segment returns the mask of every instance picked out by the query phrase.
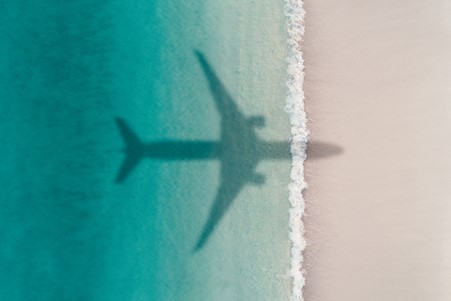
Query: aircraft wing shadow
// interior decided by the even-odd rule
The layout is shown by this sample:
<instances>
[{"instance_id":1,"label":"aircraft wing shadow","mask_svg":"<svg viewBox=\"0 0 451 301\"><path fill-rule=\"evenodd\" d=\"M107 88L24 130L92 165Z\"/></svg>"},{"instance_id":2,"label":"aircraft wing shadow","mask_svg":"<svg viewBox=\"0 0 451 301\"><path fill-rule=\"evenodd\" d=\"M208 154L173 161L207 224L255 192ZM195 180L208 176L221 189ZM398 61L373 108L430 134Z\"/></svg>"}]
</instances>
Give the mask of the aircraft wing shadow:
<instances>
[{"instance_id":1,"label":"aircraft wing shadow","mask_svg":"<svg viewBox=\"0 0 451 301\"><path fill-rule=\"evenodd\" d=\"M223 125L228 126L228 122L236 122L239 120L245 120L244 115L240 111L238 107L229 93L222 83L219 79L214 70L208 62L204 55L200 51L195 51L195 54L204 72L206 78L209 84L209 88L212 94L217 110L221 117Z\"/></svg>"},{"instance_id":2,"label":"aircraft wing shadow","mask_svg":"<svg viewBox=\"0 0 451 301\"><path fill-rule=\"evenodd\" d=\"M220 181L220 185L208 217L194 250L198 251L205 245L218 224L224 216L241 190L247 182L255 181L255 175L254 170L259 160L248 151L249 146L253 143L256 138L254 134L252 125L240 111L237 105L217 76L205 57L201 52L195 50L195 53L209 85L210 91L221 119L221 155L220 160L221 164Z\"/></svg>"},{"instance_id":3,"label":"aircraft wing shadow","mask_svg":"<svg viewBox=\"0 0 451 301\"><path fill-rule=\"evenodd\" d=\"M239 193L241 189L244 185L244 182L239 183L235 183L232 185L226 182L222 182L220 187L217 192L216 196L213 202L213 205L210 211L208 219L204 226L201 234L198 240L194 249L195 252L203 248L214 231L216 226L224 216L227 211ZM222 176L220 180L223 180Z\"/></svg>"}]
</instances>

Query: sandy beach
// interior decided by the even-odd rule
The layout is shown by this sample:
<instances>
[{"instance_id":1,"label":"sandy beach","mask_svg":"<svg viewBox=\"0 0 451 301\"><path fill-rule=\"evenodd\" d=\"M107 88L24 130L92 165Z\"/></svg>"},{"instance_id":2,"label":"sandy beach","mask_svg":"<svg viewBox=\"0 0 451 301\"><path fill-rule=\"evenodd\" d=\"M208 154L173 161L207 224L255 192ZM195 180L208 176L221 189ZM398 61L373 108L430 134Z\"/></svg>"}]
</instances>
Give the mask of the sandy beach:
<instances>
[{"instance_id":1,"label":"sandy beach","mask_svg":"<svg viewBox=\"0 0 451 301\"><path fill-rule=\"evenodd\" d=\"M434 0L426 2L418 1L357 1L307 0L304 7L307 12L304 47L306 108L311 141L321 141L335 145L343 150L340 154L319 159L314 156L315 149L309 151L311 158L306 160L305 175L310 188L304 193L307 205L304 220L308 245L305 255L306 284L304 294L306 301L401 300L449 300L451 277L450 203L451 155L451 29L450 2Z\"/></svg>"}]
</instances>

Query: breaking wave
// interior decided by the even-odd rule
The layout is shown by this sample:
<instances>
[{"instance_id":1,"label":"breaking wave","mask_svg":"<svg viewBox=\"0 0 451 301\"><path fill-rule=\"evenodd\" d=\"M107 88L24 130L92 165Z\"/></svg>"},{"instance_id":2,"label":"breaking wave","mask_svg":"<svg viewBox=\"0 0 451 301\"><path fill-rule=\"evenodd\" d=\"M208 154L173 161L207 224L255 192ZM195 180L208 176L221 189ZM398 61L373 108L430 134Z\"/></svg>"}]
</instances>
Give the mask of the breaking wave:
<instances>
[{"instance_id":1,"label":"breaking wave","mask_svg":"<svg viewBox=\"0 0 451 301\"><path fill-rule=\"evenodd\" d=\"M304 213L305 203L302 194L307 185L304 179L304 162L306 158L306 149L308 138L308 132L306 128L307 119L304 107L304 94L303 90L304 74L304 64L301 47L304 35L304 23L305 13L302 0L285 0L284 11L286 18L287 29L288 35L287 40L289 51L287 58L287 85L286 110L290 118L292 138L291 146L292 164L290 177L291 181L289 185L290 217L291 261L290 275L292 278L292 286L291 301L303 301L303 288L305 284L305 280L302 266L303 258L303 252L306 246L306 242L304 236L304 226L302 221L302 217Z\"/></svg>"}]
</instances>

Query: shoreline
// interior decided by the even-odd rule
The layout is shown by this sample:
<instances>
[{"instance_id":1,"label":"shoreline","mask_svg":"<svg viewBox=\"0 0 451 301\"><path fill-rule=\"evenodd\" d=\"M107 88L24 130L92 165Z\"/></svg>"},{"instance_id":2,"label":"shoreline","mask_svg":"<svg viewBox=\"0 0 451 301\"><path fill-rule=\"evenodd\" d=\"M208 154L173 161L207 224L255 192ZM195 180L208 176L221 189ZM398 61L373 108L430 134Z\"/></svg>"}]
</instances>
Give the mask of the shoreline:
<instances>
[{"instance_id":1,"label":"shoreline","mask_svg":"<svg viewBox=\"0 0 451 301\"><path fill-rule=\"evenodd\" d=\"M290 119L292 137L290 150L292 159L290 175L291 182L288 187L289 191L290 212L289 221L289 237L291 244L291 259L290 276L292 279L291 295L290 299L294 301L303 301L303 288L305 284L305 279L303 273L303 253L306 247L306 242L304 236L304 227L302 219L305 208L305 202L302 194L307 185L304 178L304 162L306 158L306 150L308 137L306 113L304 107L304 93L303 89L304 79L304 61L301 47L304 33L304 24L305 12L303 8L303 1L299 1L285 0L284 13L286 17L287 39L288 54L286 59L287 63L287 78L286 85L288 90L286 100L286 110Z\"/></svg>"}]
</instances>

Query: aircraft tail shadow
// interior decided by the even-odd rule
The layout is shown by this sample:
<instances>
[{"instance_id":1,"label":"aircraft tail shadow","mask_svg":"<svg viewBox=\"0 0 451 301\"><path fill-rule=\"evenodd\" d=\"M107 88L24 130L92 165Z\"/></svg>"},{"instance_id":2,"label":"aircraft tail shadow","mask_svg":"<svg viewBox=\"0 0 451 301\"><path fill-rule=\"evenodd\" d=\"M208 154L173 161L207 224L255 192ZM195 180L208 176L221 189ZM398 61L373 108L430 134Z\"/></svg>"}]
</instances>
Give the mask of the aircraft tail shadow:
<instances>
[{"instance_id":1,"label":"aircraft tail shadow","mask_svg":"<svg viewBox=\"0 0 451 301\"><path fill-rule=\"evenodd\" d=\"M120 168L115 180L115 183L120 183L124 181L132 170L136 167L140 160L143 158L145 150L145 144L141 140L131 129L122 118L116 118L116 123L119 129L121 135L125 143L125 148L124 150L125 154L125 158Z\"/></svg>"}]
</instances>

